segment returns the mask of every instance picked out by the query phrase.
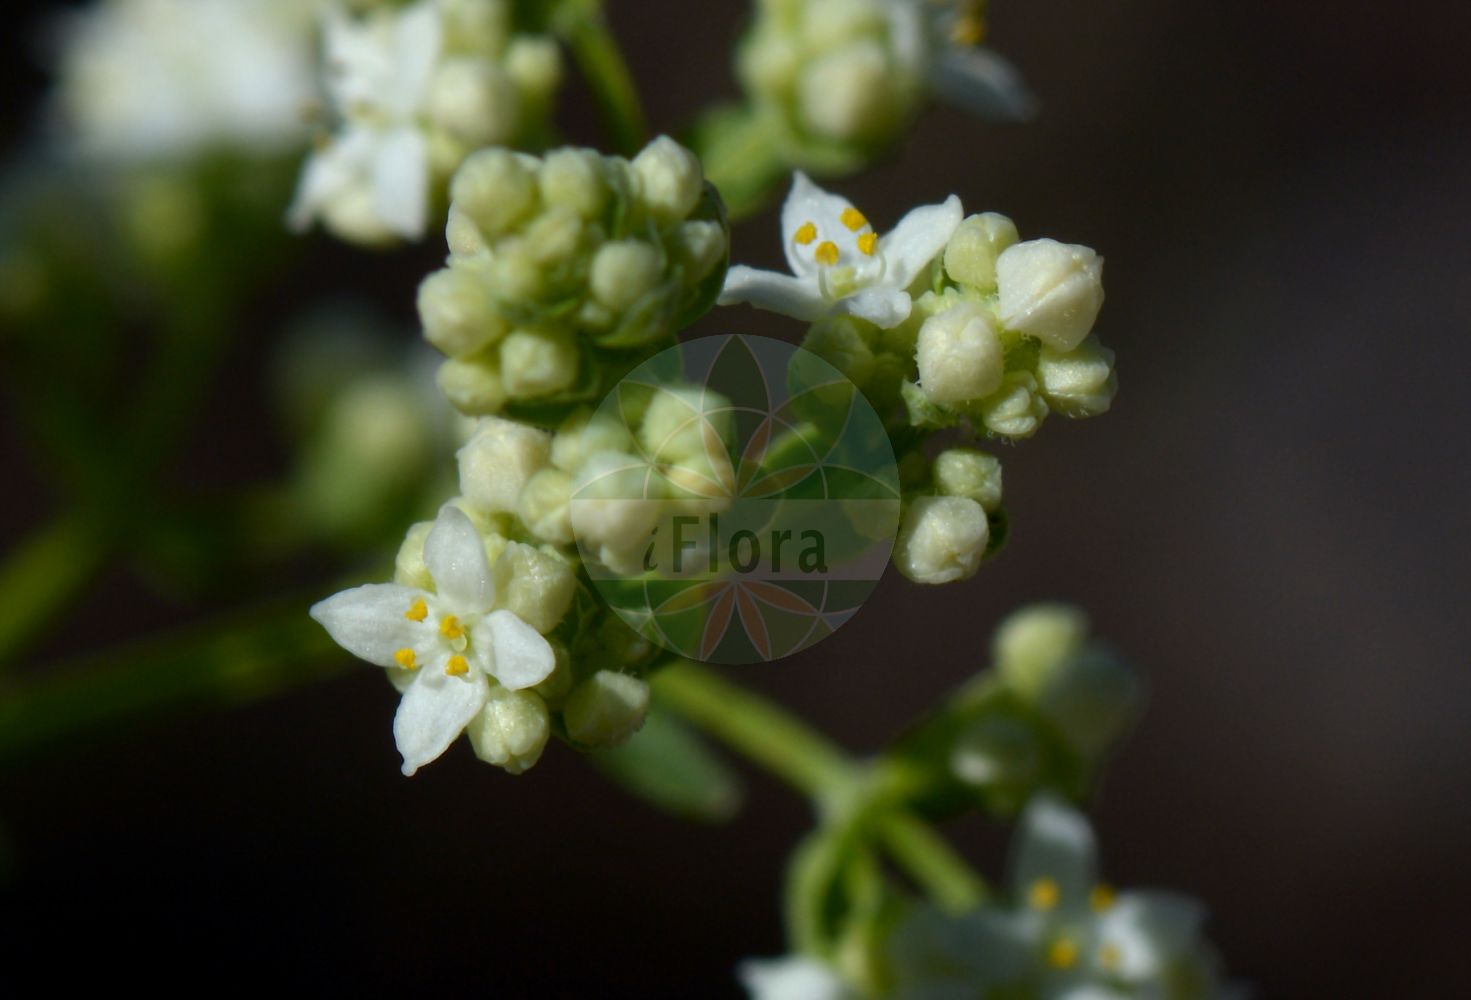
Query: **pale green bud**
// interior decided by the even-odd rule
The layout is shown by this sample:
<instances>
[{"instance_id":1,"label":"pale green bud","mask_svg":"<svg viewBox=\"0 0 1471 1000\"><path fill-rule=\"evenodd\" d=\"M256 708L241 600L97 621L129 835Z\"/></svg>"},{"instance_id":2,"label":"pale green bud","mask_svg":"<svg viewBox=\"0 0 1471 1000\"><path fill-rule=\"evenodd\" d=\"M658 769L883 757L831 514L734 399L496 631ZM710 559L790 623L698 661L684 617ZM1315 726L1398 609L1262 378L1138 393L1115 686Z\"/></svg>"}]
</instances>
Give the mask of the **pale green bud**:
<instances>
[{"instance_id":1,"label":"pale green bud","mask_svg":"<svg viewBox=\"0 0 1471 1000\"><path fill-rule=\"evenodd\" d=\"M546 432L524 424L495 417L482 418L474 435L457 453L461 492L470 504L487 512L513 512L517 510L520 494L535 473L548 464L551 436Z\"/></svg>"},{"instance_id":2,"label":"pale green bud","mask_svg":"<svg viewBox=\"0 0 1471 1000\"><path fill-rule=\"evenodd\" d=\"M575 741L586 746L611 747L621 745L642 727L649 706L650 692L648 683L630 675L601 670L573 689L563 710L569 736Z\"/></svg>"},{"instance_id":3,"label":"pale green bud","mask_svg":"<svg viewBox=\"0 0 1471 1000\"><path fill-rule=\"evenodd\" d=\"M1039 697L1039 708L1077 749L1088 755L1096 755L1104 751L1120 737L1139 715L1144 699L1144 684L1135 669L1105 648L1090 647L1062 661L1049 678Z\"/></svg>"},{"instance_id":4,"label":"pale green bud","mask_svg":"<svg viewBox=\"0 0 1471 1000\"><path fill-rule=\"evenodd\" d=\"M523 239L518 237L506 241L495 249L491 257L483 263L485 279L491 292L498 302L517 305L533 302L541 297L544 289L546 276L542 267L528 250Z\"/></svg>"},{"instance_id":5,"label":"pale green bud","mask_svg":"<svg viewBox=\"0 0 1471 1000\"><path fill-rule=\"evenodd\" d=\"M628 427L621 421L597 415L591 409L581 409L567 417L554 435L551 452L551 459L554 465L570 473L576 473L590 455L600 452L626 453L633 449L634 443Z\"/></svg>"},{"instance_id":6,"label":"pale green bud","mask_svg":"<svg viewBox=\"0 0 1471 1000\"><path fill-rule=\"evenodd\" d=\"M471 258L478 257L488 252L488 247L478 226L465 211L453 205L449 208L446 226L446 240L452 258Z\"/></svg>"},{"instance_id":7,"label":"pale green bud","mask_svg":"<svg viewBox=\"0 0 1471 1000\"><path fill-rule=\"evenodd\" d=\"M540 539L560 545L570 544L573 540L569 506L571 487L571 476L560 469L548 467L539 470L527 482L519 498L517 508L518 515L529 530Z\"/></svg>"},{"instance_id":8,"label":"pale green bud","mask_svg":"<svg viewBox=\"0 0 1471 1000\"><path fill-rule=\"evenodd\" d=\"M523 93L535 101L545 100L560 84L563 70L561 56L556 42L549 38L524 36L515 38L505 51L503 58L505 71Z\"/></svg>"},{"instance_id":9,"label":"pale green bud","mask_svg":"<svg viewBox=\"0 0 1471 1000\"><path fill-rule=\"evenodd\" d=\"M495 308L481 276L464 268L448 267L431 274L420 284L417 303L425 339L443 353L452 357L465 357L481 351L502 337L507 329L506 321Z\"/></svg>"},{"instance_id":10,"label":"pale green bud","mask_svg":"<svg viewBox=\"0 0 1471 1000\"><path fill-rule=\"evenodd\" d=\"M665 224L685 218L697 205L703 191L703 178L699 161L693 153L667 136L659 136L649 143L631 162L631 168L637 183L640 198L656 221Z\"/></svg>"},{"instance_id":11,"label":"pale green bud","mask_svg":"<svg viewBox=\"0 0 1471 1000\"><path fill-rule=\"evenodd\" d=\"M1033 376L1025 371L1006 374L1000 389L982 401L978 408L982 423L987 430L999 436L1017 439L1029 437L1037 431L1049 411L1044 400L1036 393L1037 385Z\"/></svg>"},{"instance_id":12,"label":"pale green bud","mask_svg":"<svg viewBox=\"0 0 1471 1000\"><path fill-rule=\"evenodd\" d=\"M1070 417L1091 417L1107 412L1117 391L1117 379L1114 370L1114 352L1102 346L1095 337L1089 337L1078 348L1066 353L1058 353L1045 346L1041 349L1037 366L1041 394L1052 409Z\"/></svg>"},{"instance_id":13,"label":"pale green bud","mask_svg":"<svg viewBox=\"0 0 1471 1000\"><path fill-rule=\"evenodd\" d=\"M770 96L788 92L794 85L803 62L804 52L797 39L779 31L765 30L754 33L738 53L738 71L745 86L756 93Z\"/></svg>"},{"instance_id":14,"label":"pale green bud","mask_svg":"<svg viewBox=\"0 0 1471 1000\"><path fill-rule=\"evenodd\" d=\"M501 0L439 0L442 33L448 47L461 51L499 52L507 44L513 27L511 5ZM382 6L379 0L355 0L358 6Z\"/></svg>"},{"instance_id":15,"label":"pale green bud","mask_svg":"<svg viewBox=\"0 0 1471 1000\"><path fill-rule=\"evenodd\" d=\"M471 721L466 730L476 756L513 774L521 774L533 767L542 754L551 734L550 717L545 703L541 696L532 691L512 691L493 683L485 707Z\"/></svg>"},{"instance_id":16,"label":"pale green bud","mask_svg":"<svg viewBox=\"0 0 1471 1000\"><path fill-rule=\"evenodd\" d=\"M584 460L575 477L570 513L573 528L579 543L600 561L616 571L635 571L640 563L643 550L667 503L662 494L663 484L659 477L649 475L649 463L632 455L606 451L591 454Z\"/></svg>"},{"instance_id":17,"label":"pale green bud","mask_svg":"<svg viewBox=\"0 0 1471 1000\"><path fill-rule=\"evenodd\" d=\"M1059 352L1071 351L1081 343L1091 330L1104 298L1102 283L1103 259L1088 247L1062 244L1049 238L1018 243L1002 252L996 263L1000 319L1007 328L1036 338Z\"/></svg>"},{"instance_id":18,"label":"pale green bud","mask_svg":"<svg viewBox=\"0 0 1471 1000\"><path fill-rule=\"evenodd\" d=\"M576 577L570 566L560 557L524 543L508 542L494 565L493 575L498 606L509 609L540 633L548 633L559 624L569 608L576 589Z\"/></svg>"},{"instance_id":19,"label":"pale green bud","mask_svg":"<svg viewBox=\"0 0 1471 1000\"><path fill-rule=\"evenodd\" d=\"M996 631L992 644L997 669L1011 687L1029 700L1037 699L1061 664L1081 650L1088 636L1089 624L1087 617L1080 609L1066 604L1045 603L1026 607L1010 615Z\"/></svg>"},{"instance_id":20,"label":"pale green bud","mask_svg":"<svg viewBox=\"0 0 1471 1000\"><path fill-rule=\"evenodd\" d=\"M995 212L969 216L955 231L946 247L943 260L946 273L954 280L984 294L996 290L996 262L999 254L1019 241L1019 234L1012 220Z\"/></svg>"},{"instance_id":21,"label":"pale green bud","mask_svg":"<svg viewBox=\"0 0 1471 1000\"><path fill-rule=\"evenodd\" d=\"M480 150L466 158L451 181L451 199L455 206L473 220L486 236L494 236L506 232L532 214L537 206L536 162L533 158L501 148Z\"/></svg>"},{"instance_id":22,"label":"pale green bud","mask_svg":"<svg viewBox=\"0 0 1471 1000\"><path fill-rule=\"evenodd\" d=\"M552 673L532 689L551 705L558 706L571 690L574 678L571 666L571 655L565 645L555 637L548 637L548 642L554 652L555 661Z\"/></svg>"},{"instance_id":23,"label":"pale green bud","mask_svg":"<svg viewBox=\"0 0 1471 1000\"><path fill-rule=\"evenodd\" d=\"M492 349L469 358L448 360L438 369L437 382L442 392L455 408L465 414L486 414L498 412L506 402L506 392L501 380L499 359L496 351Z\"/></svg>"},{"instance_id":24,"label":"pale green bud","mask_svg":"<svg viewBox=\"0 0 1471 1000\"><path fill-rule=\"evenodd\" d=\"M365 246L386 246L395 243L399 237L381 221L378 211L376 194L371 184L356 180L347 184L320 206L319 213L324 226L343 240Z\"/></svg>"},{"instance_id":25,"label":"pale green bud","mask_svg":"<svg viewBox=\"0 0 1471 1000\"><path fill-rule=\"evenodd\" d=\"M988 396L1001 386L1004 368L1003 350L993 317L985 306L972 302L963 302L924 321L918 335L916 353L921 388L931 401L942 404L952 404Z\"/></svg>"},{"instance_id":26,"label":"pale green bud","mask_svg":"<svg viewBox=\"0 0 1471 1000\"><path fill-rule=\"evenodd\" d=\"M526 229L522 250L533 260L544 267L561 264L571 259L581 250L585 231L583 221L575 211L559 206L543 213Z\"/></svg>"},{"instance_id":27,"label":"pale green bud","mask_svg":"<svg viewBox=\"0 0 1471 1000\"><path fill-rule=\"evenodd\" d=\"M647 243L632 239L607 242L599 248L592 261L590 276L590 288L595 299L615 312L626 309L656 287L662 277L663 267L659 252Z\"/></svg>"},{"instance_id":28,"label":"pale green bud","mask_svg":"<svg viewBox=\"0 0 1471 1000\"><path fill-rule=\"evenodd\" d=\"M394 581L402 586L431 591L434 587L432 575L425 564L423 554L425 542L434 525L433 521L417 522L409 528L395 558Z\"/></svg>"},{"instance_id":29,"label":"pale green bud","mask_svg":"<svg viewBox=\"0 0 1471 1000\"><path fill-rule=\"evenodd\" d=\"M668 387L654 392L640 424L638 435L644 450L660 462L678 462L684 459L725 451L724 441L729 440L733 433L733 415L721 395L702 388Z\"/></svg>"},{"instance_id":30,"label":"pale green bud","mask_svg":"<svg viewBox=\"0 0 1471 1000\"><path fill-rule=\"evenodd\" d=\"M561 332L514 330L500 344L501 371L506 393L512 398L523 399L546 395L568 388L577 381L581 356L572 335Z\"/></svg>"},{"instance_id":31,"label":"pale green bud","mask_svg":"<svg viewBox=\"0 0 1471 1000\"><path fill-rule=\"evenodd\" d=\"M685 267L685 284L694 284L704 279L724 257L727 251L727 237L719 222L703 220L681 223L675 238L675 247Z\"/></svg>"},{"instance_id":32,"label":"pale green bud","mask_svg":"<svg viewBox=\"0 0 1471 1000\"><path fill-rule=\"evenodd\" d=\"M923 496L913 500L904 516L894 550L894 563L905 576L917 583L938 584L968 579L977 572L989 540L989 524L985 512L979 503L968 498L947 496Z\"/></svg>"},{"instance_id":33,"label":"pale green bud","mask_svg":"<svg viewBox=\"0 0 1471 1000\"><path fill-rule=\"evenodd\" d=\"M519 99L515 83L500 67L483 59L460 57L443 60L435 71L429 87L426 111L430 120L474 147L510 140L518 128Z\"/></svg>"},{"instance_id":34,"label":"pale green bud","mask_svg":"<svg viewBox=\"0 0 1471 1000\"><path fill-rule=\"evenodd\" d=\"M812 325L803 341L803 347L831 364L856 385L864 387L875 371L875 357L859 321L849 316L836 315L823 318Z\"/></svg>"},{"instance_id":35,"label":"pale green bud","mask_svg":"<svg viewBox=\"0 0 1471 1000\"><path fill-rule=\"evenodd\" d=\"M798 104L803 122L815 134L836 142L859 141L889 132L898 117L894 109L892 66L882 45L873 41L862 41L823 55L805 67L798 81Z\"/></svg>"},{"instance_id":36,"label":"pale green bud","mask_svg":"<svg viewBox=\"0 0 1471 1000\"><path fill-rule=\"evenodd\" d=\"M1002 470L1000 461L993 456L972 448L956 447L941 452L934 461L933 472L935 488L942 495L966 497L978 502L987 513L996 512L1002 500Z\"/></svg>"},{"instance_id":37,"label":"pale green bud","mask_svg":"<svg viewBox=\"0 0 1471 1000\"><path fill-rule=\"evenodd\" d=\"M604 177L602 157L593 150L569 148L550 151L544 159L539 178L541 196L545 204L565 208L576 213L586 221L600 217L608 203L610 192Z\"/></svg>"}]
</instances>

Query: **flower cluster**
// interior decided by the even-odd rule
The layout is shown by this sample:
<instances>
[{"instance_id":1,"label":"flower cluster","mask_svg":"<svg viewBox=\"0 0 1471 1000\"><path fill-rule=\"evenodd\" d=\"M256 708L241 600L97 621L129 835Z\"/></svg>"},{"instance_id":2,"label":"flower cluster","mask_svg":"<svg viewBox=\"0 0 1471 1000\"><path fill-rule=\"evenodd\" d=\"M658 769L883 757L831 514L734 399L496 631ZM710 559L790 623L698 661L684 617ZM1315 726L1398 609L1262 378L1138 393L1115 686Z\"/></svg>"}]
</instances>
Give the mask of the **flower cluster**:
<instances>
[{"instance_id":1,"label":"flower cluster","mask_svg":"<svg viewBox=\"0 0 1471 1000\"><path fill-rule=\"evenodd\" d=\"M560 53L551 38L516 33L511 0L419 0L406 6L374 4L357 14L335 4L327 7L324 26L325 85L334 129L306 164L289 217L294 227L305 228L318 219L341 238L367 243L420 238L427 229L435 191L471 151L487 145L533 141L544 132L551 99L561 79Z\"/></svg>"},{"instance_id":2,"label":"flower cluster","mask_svg":"<svg viewBox=\"0 0 1471 1000\"><path fill-rule=\"evenodd\" d=\"M1224 1000L1245 996L1245 991L1224 981L1215 952L1201 934L1204 908L1190 897L1159 891L1118 891L1098 878L1094 834L1084 817L1060 799L1044 793L1030 802L1017 829L1006 894L1002 899L956 917L923 905L913 905L885 941L878 995L895 1000L944 996L1054 1000L1120 1000L1142 996L1164 1000ZM744 964L740 973L754 1000L854 1000L863 995L827 963L805 955Z\"/></svg>"},{"instance_id":3,"label":"flower cluster","mask_svg":"<svg viewBox=\"0 0 1471 1000\"><path fill-rule=\"evenodd\" d=\"M630 161L584 149L563 148L539 158L498 148L472 154L453 177L448 227L449 265L425 279L418 298L425 339L450 357L440 371L440 385L451 402L465 414L522 413L552 422L578 404L594 402L635 362L673 341L674 333L709 308L718 292L728 253L728 236L718 195L706 184L694 154L661 136Z\"/></svg>"},{"instance_id":4,"label":"flower cluster","mask_svg":"<svg viewBox=\"0 0 1471 1000\"><path fill-rule=\"evenodd\" d=\"M996 54L977 45L984 35L983 3L970 0L760 0L757 19L738 53L738 72L759 116L779 132L788 163L823 172L852 170L894 141L933 91L992 119L1015 120L1029 116L1033 103L1013 69Z\"/></svg>"}]
</instances>

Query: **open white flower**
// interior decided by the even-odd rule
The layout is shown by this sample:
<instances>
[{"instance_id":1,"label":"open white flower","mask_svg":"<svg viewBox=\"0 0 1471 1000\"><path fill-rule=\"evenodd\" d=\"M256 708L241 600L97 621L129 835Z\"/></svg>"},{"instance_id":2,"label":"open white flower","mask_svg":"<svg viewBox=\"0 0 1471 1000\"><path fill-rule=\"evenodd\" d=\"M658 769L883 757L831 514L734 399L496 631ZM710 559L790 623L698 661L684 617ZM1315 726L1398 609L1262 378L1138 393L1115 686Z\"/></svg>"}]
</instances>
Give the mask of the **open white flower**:
<instances>
[{"instance_id":1,"label":"open white flower","mask_svg":"<svg viewBox=\"0 0 1471 1000\"><path fill-rule=\"evenodd\" d=\"M345 112L343 129L311 157L303 173L288 219L294 228L305 229L318 216L349 237L367 241L397 236L416 239L426 228L430 181L429 144L416 119L428 101L432 77L442 46L441 12L434 0L423 0L398 12L382 11L360 19L335 6L325 15L324 40L328 93L333 106Z\"/></svg>"},{"instance_id":2,"label":"open white flower","mask_svg":"<svg viewBox=\"0 0 1471 1000\"><path fill-rule=\"evenodd\" d=\"M927 49L923 58L924 74L932 90L946 101L966 111L994 121L1009 122L1025 121L1035 115L1037 102L1014 67L994 50L978 44L985 35L984 0L888 0L893 4L910 8L925 19Z\"/></svg>"},{"instance_id":3,"label":"open white flower","mask_svg":"<svg viewBox=\"0 0 1471 1000\"><path fill-rule=\"evenodd\" d=\"M752 1000L856 1000L858 994L848 986L833 969L812 957L793 955L780 958L744 961L738 968L738 975Z\"/></svg>"},{"instance_id":4,"label":"open white flower","mask_svg":"<svg viewBox=\"0 0 1471 1000\"><path fill-rule=\"evenodd\" d=\"M745 303L811 322L833 313L857 316L887 330L908 318L912 305L909 287L922 270L941 252L964 216L959 198L952 195L944 203L911 209L887 235L877 235L865 216L846 199L823 190L798 171L783 207L781 221L784 251L793 274L789 275L739 265L730 267L719 304Z\"/></svg>"},{"instance_id":5,"label":"open white flower","mask_svg":"<svg viewBox=\"0 0 1471 1000\"><path fill-rule=\"evenodd\" d=\"M547 640L512 611L496 608L494 582L482 540L467 516L454 506L443 507L424 544L424 561L435 586L435 592L393 584L370 584L339 593L313 606L310 613L339 645L365 661L387 668L403 696L394 721L394 734L406 776L439 757L488 703L492 680L513 691L542 682L555 667L555 655Z\"/></svg>"}]
</instances>

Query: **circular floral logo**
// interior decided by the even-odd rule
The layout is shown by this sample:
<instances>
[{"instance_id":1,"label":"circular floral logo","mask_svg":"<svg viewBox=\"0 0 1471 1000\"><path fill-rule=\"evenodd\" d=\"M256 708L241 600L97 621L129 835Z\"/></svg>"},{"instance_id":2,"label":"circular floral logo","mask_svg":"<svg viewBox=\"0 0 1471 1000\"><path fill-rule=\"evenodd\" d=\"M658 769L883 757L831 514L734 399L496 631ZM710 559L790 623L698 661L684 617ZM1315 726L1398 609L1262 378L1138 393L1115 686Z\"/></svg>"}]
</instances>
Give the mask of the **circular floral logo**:
<instances>
[{"instance_id":1,"label":"circular floral logo","mask_svg":"<svg viewBox=\"0 0 1471 1000\"><path fill-rule=\"evenodd\" d=\"M609 605L642 636L685 657L724 664L767 662L807 649L848 621L875 587L888 562L900 515L900 487L892 446L881 420L861 392L830 364L808 352L768 337L724 336L698 339L662 352L630 372L603 401L581 432L587 454L569 503L574 532L591 579Z\"/></svg>"}]
</instances>

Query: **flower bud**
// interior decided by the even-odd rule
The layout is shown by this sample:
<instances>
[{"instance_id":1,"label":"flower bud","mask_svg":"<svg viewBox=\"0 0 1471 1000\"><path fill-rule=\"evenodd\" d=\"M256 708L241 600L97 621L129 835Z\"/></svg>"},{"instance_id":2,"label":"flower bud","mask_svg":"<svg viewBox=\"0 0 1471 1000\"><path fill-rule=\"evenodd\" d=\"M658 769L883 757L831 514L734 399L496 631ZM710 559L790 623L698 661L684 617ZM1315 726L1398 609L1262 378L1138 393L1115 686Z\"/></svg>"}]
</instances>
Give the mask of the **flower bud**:
<instances>
[{"instance_id":1,"label":"flower bud","mask_svg":"<svg viewBox=\"0 0 1471 1000\"><path fill-rule=\"evenodd\" d=\"M1089 337L1078 348L1066 353L1059 353L1045 346L1041 349L1036 370L1042 396L1053 410L1070 417L1080 418L1100 415L1108 410L1117 391L1117 379L1113 368L1114 352L1102 346L1095 337Z\"/></svg>"},{"instance_id":2,"label":"flower bud","mask_svg":"<svg viewBox=\"0 0 1471 1000\"><path fill-rule=\"evenodd\" d=\"M571 210L585 220L593 220L601 216L611 195L603 174L602 158L594 150L571 148L550 151L545 157L539 176L540 193L545 204Z\"/></svg>"},{"instance_id":3,"label":"flower bud","mask_svg":"<svg viewBox=\"0 0 1471 1000\"><path fill-rule=\"evenodd\" d=\"M517 131L519 98L515 84L502 68L484 59L459 57L442 61L430 82L426 111L432 121L472 147L508 141Z\"/></svg>"},{"instance_id":4,"label":"flower bud","mask_svg":"<svg viewBox=\"0 0 1471 1000\"><path fill-rule=\"evenodd\" d=\"M541 633L548 633L558 625L570 606L577 585L573 569L560 557L526 544L512 541L508 543L494 564L493 575L498 606L508 609Z\"/></svg>"},{"instance_id":5,"label":"flower bud","mask_svg":"<svg viewBox=\"0 0 1471 1000\"><path fill-rule=\"evenodd\" d=\"M580 217L570 209L558 206L545 212L527 227L523 248L527 257L543 267L562 265L573 259L583 247L584 226Z\"/></svg>"},{"instance_id":6,"label":"flower bud","mask_svg":"<svg viewBox=\"0 0 1471 1000\"><path fill-rule=\"evenodd\" d=\"M648 683L631 675L601 670L572 690L564 709L564 716L569 736L579 744L597 747L614 747L626 742L643 724L649 706L650 692Z\"/></svg>"},{"instance_id":7,"label":"flower bud","mask_svg":"<svg viewBox=\"0 0 1471 1000\"><path fill-rule=\"evenodd\" d=\"M628 428L621 421L596 415L589 408L573 412L562 424L554 435L551 450L551 459L554 465L570 473L576 473L590 455L600 452L628 452L634 449L634 442Z\"/></svg>"},{"instance_id":8,"label":"flower bud","mask_svg":"<svg viewBox=\"0 0 1471 1000\"><path fill-rule=\"evenodd\" d=\"M990 311L978 303L964 302L925 320L918 334L916 355L922 390L931 401L943 404L952 404L988 396L1001 386L1004 367L1003 349Z\"/></svg>"},{"instance_id":9,"label":"flower bud","mask_svg":"<svg viewBox=\"0 0 1471 1000\"><path fill-rule=\"evenodd\" d=\"M982 400L977 408L981 421L987 430L999 436L1017 439L1029 437L1037 431L1049 411L1044 400L1036 393L1037 385L1033 376L1026 372L1012 372L1003 377L1003 384L998 390Z\"/></svg>"},{"instance_id":10,"label":"flower bud","mask_svg":"<svg viewBox=\"0 0 1471 1000\"><path fill-rule=\"evenodd\" d=\"M479 276L464 268L449 267L430 274L420 285L418 295L418 310L426 340L449 357L465 357L479 352L503 336L507 328L506 322L496 310Z\"/></svg>"},{"instance_id":11,"label":"flower bud","mask_svg":"<svg viewBox=\"0 0 1471 1000\"><path fill-rule=\"evenodd\" d=\"M607 242L599 249L591 261L590 288L594 297L612 310L619 311L626 309L652 290L659 282L663 269L658 250L644 242L631 239Z\"/></svg>"},{"instance_id":12,"label":"flower bud","mask_svg":"<svg viewBox=\"0 0 1471 1000\"><path fill-rule=\"evenodd\" d=\"M733 414L719 394L701 388L667 387L654 392L639 427L638 438L644 450L658 462L675 463L691 458L703 458L725 452L725 441L730 440L733 433Z\"/></svg>"},{"instance_id":13,"label":"flower bud","mask_svg":"<svg viewBox=\"0 0 1471 1000\"><path fill-rule=\"evenodd\" d=\"M560 52L555 41L545 37L518 37L511 42L504 54L504 70L524 96L533 101L542 101L549 97L562 81L562 62Z\"/></svg>"},{"instance_id":14,"label":"flower bud","mask_svg":"<svg viewBox=\"0 0 1471 1000\"><path fill-rule=\"evenodd\" d=\"M995 457L972 448L956 447L941 452L934 461L933 474L936 489L941 495L966 497L977 502L990 514L1000 507L1002 496L1002 471L1000 461Z\"/></svg>"},{"instance_id":15,"label":"flower bud","mask_svg":"<svg viewBox=\"0 0 1471 1000\"><path fill-rule=\"evenodd\" d=\"M466 259L480 257L488 252L488 247L483 235L473 219L462 209L451 205L448 213L446 227L446 241L452 259Z\"/></svg>"},{"instance_id":16,"label":"flower bud","mask_svg":"<svg viewBox=\"0 0 1471 1000\"><path fill-rule=\"evenodd\" d=\"M511 398L524 399L546 395L568 388L577 381L581 355L571 335L565 333L524 330L513 330L500 344L501 371L505 391Z\"/></svg>"},{"instance_id":17,"label":"flower bud","mask_svg":"<svg viewBox=\"0 0 1471 1000\"><path fill-rule=\"evenodd\" d=\"M904 516L894 550L894 563L905 576L917 583L938 584L968 579L977 571L989 541L989 522L980 504L970 498L921 496L913 500Z\"/></svg>"},{"instance_id":18,"label":"flower bud","mask_svg":"<svg viewBox=\"0 0 1471 1000\"><path fill-rule=\"evenodd\" d=\"M437 381L441 390L454 407L465 414L486 414L498 412L505 405L506 393L501 380L499 358L496 350L492 349L468 358L453 358L442 364L437 373Z\"/></svg>"},{"instance_id":19,"label":"flower bud","mask_svg":"<svg viewBox=\"0 0 1471 1000\"><path fill-rule=\"evenodd\" d=\"M570 512L574 533L585 553L618 571L636 570L648 538L666 505L659 477L650 475L650 463L628 454L605 451L592 454L583 463L575 477Z\"/></svg>"},{"instance_id":20,"label":"flower bud","mask_svg":"<svg viewBox=\"0 0 1471 1000\"><path fill-rule=\"evenodd\" d=\"M434 525L432 521L414 523L408 530L395 558L394 582L404 586L424 590L431 590L434 586L432 575L425 564L423 555L425 542Z\"/></svg>"},{"instance_id":21,"label":"flower bud","mask_svg":"<svg viewBox=\"0 0 1471 1000\"><path fill-rule=\"evenodd\" d=\"M994 793L1019 792L1031 786L1040 774L1042 766L1042 752L1032 728L1022 721L1005 715L987 715L966 727L957 738L951 752L950 764L953 774L963 783Z\"/></svg>"},{"instance_id":22,"label":"flower bud","mask_svg":"<svg viewBox=\"0 0 1471 1000\"><path fill-rule=\"evenodd\" d=\"M527 482L518 500L517 513L526 526L537 538L559 545L570 544L573 540L569 506L571 487L571 477L560 469L548 467L540 470Z\"/></svg>"},{"instance_id":23,"label":"flower bud","mask_svg":"<svg viewBox=\"0 0 1471 1000\"><path fill-rule=\"evenodd\" d=\"M520 774L530 769L539 759L551 735L549 712L541 696L532 691L512 691L493 683L485 706L465 728L476 756L513 774Z\"/></svg>"},{"instance_id":24,"label":"flower bud","mask_svg":"<svg viewBox=\"0 0 1471 1000\"><path fill-rule=\"evenodd\" d=\"M945 249L943 260L946 273L955 281L983 294L988 294L996 289L996 264L998 256L1005 250L1018 242L1019 234L1012 220L995 212L969 216L955 231Z\"/></svg>"},{"instance_id":25,"label":"flower bud","mask_svg":"<svg viewBox=\"0 0 1471 1000\"><path fill-rule=\"evenodd\" d=\"M529 216L536 209L537 195L536 177L527 163L530 158L502 148L491 148L474 153L467 157L454 176L451 185L451 197L456 207L473 220L486 236L495 236L508 230Z\"/></svg>"},{"instance_id":26,"label":"flower bud","mask_svg":"<svg viewBox=\"0 0 1471 1000\"><path fill-rule=\"evenodd\" d=\"M457 453L461 492L471 504L487 512L516 512L521 493L533 475L548 463L551 437L542 430L498 417L486 417L480 421L475 434Z\"/></svg>"},{"instance_id":27,"label":"flower bud","mask_svg":"<svg viewBox=\"0 0 1471 1000\"><path fill-rule=\"evenodd\" d=\"M824 54L806 66L798 81L798 101L802 120L813 133L836 142L862 141L888 132L897 116L893 104L891 65L882 46L877 41L864 41Z\"/></svg>"},{"instance_id":28,"label":"flower bud","mask_svg":"<svg viewBox=\"0 0 1471 1000\"><path fill-rule=\"evenodd\" d=\"M995 263L999 294L999 317L1007 328L1036 338L1056 351L1067 352L1077 347L1090 332L1103 301L1102 273L1103 261L1092 249L1084 246L1063 244L1050 239L1040 239L1017 244L1003 251Z\"/></svg>"},{"instance_id":29,"label":"flower bud","mask_svg":"<svg viewBox=\"0 0 1471 1000\"><path fill-rule=\"evenodd\" d=\"M695 284L707 277L727 253L727 238L720 224L710 220L697 220L680 224L675 239L675 247L685 268L684 280L687 285Z\"/></svg>"},{"instance_id":30,"label":"flower bud","mask_svg":"<svg viewBox=\"0 0 1471 1000\"><path fill-rule=\"evenodd\" d=\"M668 137L661 135L649 143L631 162L632 172L637 181L640 197L656 221L665 224L684 218L696 207L703 190L703 178L699 162L693 153Z\"/></svg>"},{"instance_id":31,"label":"flower bud","mask_svg":"<svg viewBox=\"0 0 1471 1000\"><path fill-rule=\"evenodd\" d=\"M1086 615L1077 607L1055 603L1042 603L1023 608L1009 616L996 631L992 644L996 668L1011 687L1027 699L1035 701L1061 663L1081 650L1088 634L1089 624Z\"/></svg>"},{"instance_id":32,"label":"flower bud","mask_svg":"<svg viewBox=\"0 0 1471 1000\"><path fill-rule=\"evenodd\" d=\"M837 315L822 318L812 325L803 341L803 347L829 363L860 388L865 387L875 370L875 355L865 336L859 320L849 316Z\"/></svg>"},{"instance_id":33,"label":"flower bud","mask_svg":"<svg viewBox=\"0 0 1471 1000\"><path fill-rule=\"evenodd\" d=\"M1134 668L1105 648L1091 647L1065 659L1052 673L1038 700L1039 708L1073 746L1087 755L1097 755L1108 749L1128 728L1138 716L1144 701L1144 683Z\"/></svg>"}]
</instances>

